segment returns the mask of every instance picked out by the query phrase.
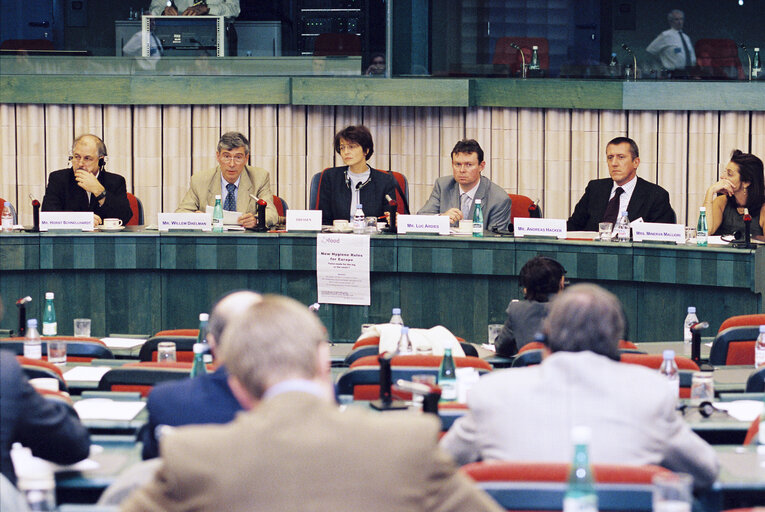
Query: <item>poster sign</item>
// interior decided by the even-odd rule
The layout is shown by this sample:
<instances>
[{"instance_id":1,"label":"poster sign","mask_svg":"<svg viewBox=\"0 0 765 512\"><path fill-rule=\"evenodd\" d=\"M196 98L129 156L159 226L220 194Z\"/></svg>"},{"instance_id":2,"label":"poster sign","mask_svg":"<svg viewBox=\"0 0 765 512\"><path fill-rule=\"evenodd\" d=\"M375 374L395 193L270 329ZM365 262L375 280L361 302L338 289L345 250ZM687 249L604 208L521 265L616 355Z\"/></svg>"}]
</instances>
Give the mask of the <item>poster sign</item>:
<instances>
[{"instance_id":1,"label":"poster sign","mask_svg":"<svg viewBox=\"0 0 765 512\"><path fill-rule=\"evenodd\" d=\"M316 259L318 302L321 303L369 306L371 302L370 295L370 235L340 234L329 234L317 233Z\"/></svg>"}]
</instances>

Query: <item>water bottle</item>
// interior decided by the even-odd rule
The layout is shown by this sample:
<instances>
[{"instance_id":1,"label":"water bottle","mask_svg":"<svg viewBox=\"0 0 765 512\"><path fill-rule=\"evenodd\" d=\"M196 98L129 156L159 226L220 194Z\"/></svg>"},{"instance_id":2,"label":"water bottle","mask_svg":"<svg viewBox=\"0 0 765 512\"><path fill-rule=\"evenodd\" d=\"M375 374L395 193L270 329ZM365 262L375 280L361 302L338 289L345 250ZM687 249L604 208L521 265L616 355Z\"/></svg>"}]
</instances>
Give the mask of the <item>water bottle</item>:
<instances>
[{"instance_id":1,"label":"water bottle","mask_svg":"<svg viewBox=\"0 0 765 512\"><path fill-rule=\"evenodd\" d=\"M408 334L410 328L403 326L401 328L401 332L397 347L397 353L400 355L412 354L414 352L412 344Z\"/></svg>"},{"instance_id":2,"label":"water bottle","mask_svg":"<svg viewBox=\"0 0 765 512\"><path fill-rule=\"evenodd\" d=\"M563 501L563 512L598 512L598 498L594 486L592 469L589 462L588 448L592 434L590 428L585 426L577 426L572 429L572 440L574 444L574 454L568 480L568 484Z\"/></svg>"},{"instance_id":3,"label":"water bottle","mask_svg":"<svg viewBox=\"0 0 765 512\"><path fill-rule=\"evenodd\" d=\"M221 202L221 195L215 195L215 203L212 220L212 232L222 233L224 225L223 218L223 212Z\"/></svg>"},{"instance_id":4,"label":"water bottle","mask_svg":"<svg viewBox=\"0 0 765 512\"><path fill-rule=\"evenodd\" d=\"M752 78L757 79L762 71L761 64L760 54L760 50L758 47L754 49L754 54L752 66Z\"/></svg>"},{"instance_id":5,"label":"water bottle","mask_svg":"<svg viewBox=\"0 0 765 512\"><path fill-rule=\"evenodd\" d=\"M708 231L706 215L705 207L701 206L700 209L699 217L697 225L697 246L707 246L708 238Z\"/></svg>"},{"instance_id":6,"label":"water bottle","mask_svg":"<svg viewBox=\"0 0 765 512\"><path fill-rule=\"evenodd\" d=\"M57 325L55 309L53 301L54 299L54 292L46 292L45 297L45 303L42 324L42 332L43 336L57 336Z\"/></svg>"},{"instance_id":7,"label":"water bottle","mask_svg":"<svg viewBox=\"0 0 765 512\"><path fill-rule=\"evenodd\" d=\"M659 373L665 376L668 381L674 397L679 397L679 371L675 359L675 354L674 350L669 349L663 351L663 361L660 366Z\"/></svg>"},{"instance_id":8,"label":"water bottle","mask_svg":"<svg viewBox=\"0 0 765 512\"><path fill-rule=\"evenodd\" d=\"M440 401L445 402L456 402L457 396L456 369L452 353L451 348L444 348L444 355L439 368L437 382L441 389L441 397Z\"/></svg>"},{"instance_id":9,"label":"water bottle","mask_svg":"<svg viewBox=\"0 0 765 512\"><path fill-rule=\"evenodd\" d=\"M529 69L532 70L539 70L540 68L539 58L538 51L538 46L534 45L533 47L532 45L532 51L531 60L529 65Z\"/></svg>"},{"instance_id":10,"label":"water bottle","mask_svg":"<svg viewBox=\"0 0 765 512\"><path fill-rule=\"evenodd\" d=\"M690 306L687 310L687 315L685 318L683 326L683 339L684 343L691 343L692 338L692 334L690 329L693 324L698 323L698 319L696 315L696 307Z\"/></svg>"},{"instance_id":11,"label":"water bottle","mask_svg":"<svg viewBox=\"0 0 765 512\"><path fill-rule=\"evenodd\" d=\"M613 52L610 59L608 66L609 66L609 75L612 77L619 77L619 65L617 57L617 53Z\"/></svg>"},{"instance_id":12,"label":"water bottle","mask_svg":"<svg viewBox=\"0 0 765 512\"><path fill-rule=\"evenodd\" d=\"M472 229L474 237L483 237L484 227L484 219L482 209L482 203L481 199L476 199L475 204L473 220L473 227Z\"/></svg>"},{"instance_id":13,"label":"water bottle","mask_svg":"<svg viewBox=\"0 0 765 512\"><path fill-rule=\"evenodd\" d=\"M32 359L42 359L42 345L40 335L37 328L37 319L29 319L27 322L27 328L23 348L23 356Z\"/></svg>"},{"instance_id":14,"label":"water bottle","mask_svg":"<svg viewBox=\"0 0 765 512\"><path fill-rule=\"evenodd\" d=\"M204 343L195 343L193 346L194 359L190 374L190 377L193 378L207 373L207 371L204 360L204 356L207 349Z\"/></svg>"},{"instance_id":15,"label":"water bottle","mask_svg":"<svg viewBox=\"0 0 765 512\"><path fill-rule=\"evenodd\" d=\"M199 313L199 331L197 339L197 343L202 345L204 349L203 354L203 360L206 365L212 363L213 358L209 344L206 339L207 329L209 318L209 314L205 313Z\"/></svg>"},{"instance_id":16,"label":"water bottle","mask_svg":"<svg viewBox=\"0 0 765 512\"><path fill-rule=\"evenodd\" d=\"M13 230L13 216L11 211L10 202L5 201L3 206L0 226L3 231L9 232Z\"/></svg>"},{"instance_id":17,"label":"water bottle","mask_svg":"<svg viewBox=\"0 0 765 512\"><path fill-rule=\"evenodd\" d=\"M24 498L30 511L39 512L56 512L55 485L55 478L50 464L46 461L33 456L30 449L23 446L19 443L14 443L11 449L11 457L13 461L17 478L17 486Z\"/></svg>"},{"instance_id":18,"label":"water bottle","mask_svg":"<svg viewBox=\"0 0 765 512\"><path fill-rule=\"evenodd\" d=\"M630 229L628 213L627 211L622 211L620 214L616 224L614 228L615 235L618 242L630 242Z\"/></svg>"},{"instance_id":19,"label":"water bottle","mask_svg":"<svg viewBox=\"0 0 765 512\"><path fill-rule=\"evenodd\" d=\"M758 368L765 364L765 325L759 325L759 334L756 340L755 345L755 368Z\"/></svg>"},{"instance_id":20,"label":"water bottle","mask_svg":"<svg viewBox=\"0 0 765 512\"><path fill-rule=\"evenodd\" d=\"M365 217L361 203L358 203L353 218L353 232L357 234L362 234L366 232Z\"/></svg>"},{"instance_id":21,"label":"water bottle","mask_svg":"<svg viewBox=\"0 0 765 512\"><path fill-rule=\"evenodd\" d=\"M390 324L393 324L403 326L404 324L401 314L401 309L399 308L393 308L392 311L392 315L389 321Z\"/></svg>"}]
</instances>

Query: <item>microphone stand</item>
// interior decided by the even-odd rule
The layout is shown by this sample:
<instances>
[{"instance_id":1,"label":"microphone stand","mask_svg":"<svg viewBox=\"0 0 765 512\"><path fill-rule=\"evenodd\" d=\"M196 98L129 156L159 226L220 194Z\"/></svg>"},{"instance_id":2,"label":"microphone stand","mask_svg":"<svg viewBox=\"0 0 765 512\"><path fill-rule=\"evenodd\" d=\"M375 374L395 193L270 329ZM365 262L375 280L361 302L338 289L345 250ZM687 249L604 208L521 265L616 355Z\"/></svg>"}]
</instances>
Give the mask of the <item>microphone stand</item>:
<instances>
[{"instance_id":1,"label":"microphone stand","mask_svg":"<svg viewBox=\"0 0 765 512\"><path fill-rule=\"evenodd\" d=\"M254 229L254 231L259 232L266 232L268 229L266 223L266 211L267 203L264 199L259 199L257 203L257 224Z\"/></svg>"},{"instance_id":2,"label":"microphone stand","mask_svg":"<svg viewBox=\"0 0 765 512\"><path fill-rule=\"evenodd\" d=\"M26 296L16 301L16 305L18 308L18 337L24 337L26 333L26 304L32 301L31 296Z\"/></svg>"},{"instance_id":3,"label":"microphone stand","mask_svg":"<svg viewBox=\"0 0 765 512\"><path fill-rule=\"evenodd\" d=\"M744 50L748 58L748 67L749 71L748 76L748 81L752 81L753 76L752 73L752 59L745 44L741 43L739 43L739 47Z\"/></svg>"},{"instance_id":4,"label":"microphone stand","mask_svg":"<svg viewBox=\"0 0 765 512\"><path fill-rule=\"evenodd\" d=\"M397 400L393 400L392 395L392 378L391 361L395 354L386 352L378 356L380 368L379 373L380 399L372 401L369 406L379 411L407 409L407 404L403 401Z\"/></svg>"},{"instance_id":5,"label":"microphone stand","mask_svg":"<svg viewBox=\"0 0 765 512\"><path fill-rule=\"evenodd\" d=\"M701 331L709 326L708 322L697 322L690 327L691 333L691 358L695 363L701 367L700 347L701 343Z\"/></svg>"},{"instance_id":6,"label":"microphone stand","mask_svg":"<svg viewBox=\"0 0 765 512\"><path fill-rule=\"evenodd\" d=\"M520 53L522 61L521 71L521 75L522 79L526 79L527 77L527 73L525 61L525 56L522 50L518 45L514 43L510 43L510 46L515 49Z\"/></svg>"},{"instance_id":7,"label":"microphone stand","mask_svg":"<svg viewBox=\"0 0 765 512\"><path fill-rule=\"evenodd\" d=\"M630 48L630 47L623 43L622 42L621 47L625 50L632 56L633 60L633 80L636 81L637 79L637 66L636 57L634 53Z\"/></svg>"},{"instance_id":8,"label":"microphone stand","mask_svg":"<svg viewBox=\"0 0 765 512\"><path fill-rule=\"evenodd\" d=\"M751 226L752 218L749 212L745 207L743 216L743 220L745 228L744 233L744 238L743 242L735 242L730 245L737 248L753 249L753 246L751 243Z\"/></svg>"}]
</instances>

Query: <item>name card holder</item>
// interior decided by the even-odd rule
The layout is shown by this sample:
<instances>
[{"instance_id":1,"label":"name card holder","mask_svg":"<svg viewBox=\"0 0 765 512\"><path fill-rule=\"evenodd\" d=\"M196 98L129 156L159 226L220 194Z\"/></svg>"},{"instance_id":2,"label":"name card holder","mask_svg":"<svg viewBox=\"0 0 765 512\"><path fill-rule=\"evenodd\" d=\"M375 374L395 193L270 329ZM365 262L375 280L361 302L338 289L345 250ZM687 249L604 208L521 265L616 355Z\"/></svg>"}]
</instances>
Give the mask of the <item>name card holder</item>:
<instances>
[{"instance_id":1,"label":"name card holder","mask_svg":"<svg viewBox=\"0 0 765 512\"><path fill-rule=\"evenodd\" d=\"M685 226L681 224L658 223L634 222L631 225L634 242L650 241L671 242L678 244L685 244Z\"/></svg>"},{"instance_id":2,"label":"name card holder","mask_svg":"<svg viewBox=\"0 0 765 512\"><path fill-rule=\"evenodd\" d=\"M295 231L321 231L322 214L322 210L301 210L289 209L286 213L286 232Z\"/></svg>"},{"instance_id":3,"label":"name card holder","mask_svg":"<svg viewBox=\"0 0 765 512\"><path fill-rule=\"evenodd\" d=\"M205 213L191 213L183 212L181 213L158 213L158 231L182 230L187 231L204 231L208 232L212 230L212 216Z\"/></svg>"},{"instance_id":4,"label":"name card holder","mask_svg":"<svg viewBox=\"0 0 765 512\"><path fill-rule=\"evenodd\" d=\"M434 215L397 215L397 233L402 234L415 232L422 233L434 233L442 235L450 235L450 224L448 216Z\"/></svg>"},{"instance_id":5,"label":"name card holder","mask_svg":"<svg viewBox=\"0 0 765 512\"><path fill-rule=\"evenodd\" d=\"M94 231L94 216L93 212L81 212L40 212L40 231L58 230L81 231Z\"/></svg>"},{"instance_id":6,"label":"name card holder","mask_svg":"<svg viewBox=\"0 0 765 512\"><path fill-rule=\"evenodd\" d=\"M555 237L559 239L565 239L567 235L566 219L532 218L518 217L514 219L514 237L534 236Z\"/></svg>"}]
</instances>

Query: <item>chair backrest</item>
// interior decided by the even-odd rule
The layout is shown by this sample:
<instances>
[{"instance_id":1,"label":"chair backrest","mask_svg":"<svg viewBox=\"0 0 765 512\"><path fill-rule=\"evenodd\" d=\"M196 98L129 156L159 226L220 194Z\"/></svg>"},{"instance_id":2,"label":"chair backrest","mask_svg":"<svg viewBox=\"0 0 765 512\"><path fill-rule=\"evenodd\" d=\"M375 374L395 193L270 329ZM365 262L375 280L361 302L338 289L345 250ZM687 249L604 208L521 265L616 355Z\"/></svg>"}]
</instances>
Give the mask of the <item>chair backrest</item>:
<instances>
[{"instance_id":1,"label":"chair backrest","mask_svg":"<svg viewBox=\"0 0 765 512\"><path fill-rule=\"evenodd\" d=\"M534 203L532 199L525 195L513 194L509 193L508 195L511 200L511 220L519 217L524 218L532 217L529 209Z\"/></svg>"},{"instance_id":2,"label":"chair backrest","mask_svg":"<svg viewBox=\"0 0 765 512\"><path fill-rule=\"evenodd\" d=\"M319 210L318 196L321 184L322 175L324 171L320 171L313 175L310 183L310 187L308 209Z\"/></svg>"},{"instance_id":3,"label":"chair backrest","mask_svg":"<svg viewBox=\"0 0 765 512\"><path fill-rule=\"evenodd\" d=\"M17 355L16 358L28 379L41 378L54 378L58 380L59 384L59 390L64 391L68 390L66 382L61 369L53 364L43 360L35 359L31 359L23 356Z\"/></svg>"},{"instance_id":4,"label":"chair backrest","mask_svg":"<svg viewBox=\"0 0 765 512\"><path fill-rule=\"evenodd\" d=\"M113 368L103 375L98 386L99 391L116 391L139 392L142 397L147 397L153 386L161 382L184 379L189 377L192 364L187 362L169 363L132 363Z\"/></svg>"},{"instance_id":5,"label":"chair backrest","mask_svg":"<svg viewBox=\"0 0 765 512\"><path fill-rule=\"evenodd\" d=\"M184 362L188 363L193 362L193 346L197 339L197 336L172 336L164 335L162 336L155 336L148 339L141 347L139 354L139 361L144 362L157 361L158 345L161 342L174 342L176 345L176 360L180 363Z\"/></svg>"},{"instance_id":6,"label":"chair backrest","mask_svg":"<svg viewBox=\"0 0 765 512\"><path fill-rule=\"evenodd\" d=\"M692 376L693 372L699 371L699 366L692 360L686 357L676 356L675 361L679 370L679 398L690 398L690 391L692 383ZM621 351L619 360L623 363L641 365L655 370L659 369L663 360L663 356L656 354L649 354Z\"/></svg>"},{"instance_id":7,"label":"chair backrest","mask_svg":"<svg viewBox=\"0 0 765 512\"><path fill-rule=\"evenodd\" d=\"M365 338L356 341L351 349L355 349L363 346L367 346L372 345L379 346L379 342L380 340L379 336L373 336Z\"/></svg>"},{"instance_id":8,"label":"chair backrest","mask_svg":"<svg viewBox=\"0 0 765 512\"><path fill-rule=\"evenodd\" d=\"M18 224L17 212L16 211L12 202L8 200L13 218L13 222L14 224ZM6 200L1 198L0 199L0 211L1 213L3 207Z\"/></svg>"},{"instance_id":9,"label":"chair backrest","mask_svg":"<svg viewBox=\"0 0 765 512\"><path fill-rule=\"evenodd\" d=\"M762 366L751 374L748 378L746 384L745 392L752 393L765 392L765 366Z\"/></svg>"},{"instance_id":10,"label":"chair backrest","mask_svg":"<svg viewBox=\"0 0 765 512\"><path fill-rule=\"evenodd\" d=\"M9 50L54 50L55 48L52 41L45 39L6 39L0 45L0 49Z\"/></svg>"},{"instance_id":11,"label":"chair backrest","mask_svg":"<svg viewBox=\"0 0 765 512\"><path fill-rule=\"evenodd\" d=\"M362 357L378 355L379 345L375 344L366 344L352 349L346 356L343 362L343 366L347 367L352 365L356 361L362 358Z\"/></svg>"},{"instance_id":12,"label":"chair backrest","mask_svg":"<svg viewBox=\"0 0 765 512\"><path fill-rule=\"evenodd\" d=\"M529 349L518 353L513 360L511 367L515 368L536 365L542 363L546 349Z\"/></svg>"},{"instance_id":13,"label":"chair backrest","mask_svg":"<svg viewBox=\"0 0 765 512\"><path fill-rule=\"evenodd\" d=\"M273 201L279 217L286 217L286 212L289 208L288 205L284 199L276 195L273 195Z\"/></svg>"},{"instance_id":14,"label":"chair backrest","mask_svg":"<svg viewBox=\"0 0 765 512\"><path fill-rule=\"evenodd\" d=\"M744 75L743 68L738 55L738 47L735 41L730 39L698 39L695 44L695 49L697 65L705 70L712 77L716 78L743 79Z\"/></svg>"},{"instance_id":15,"label":"chair backrest","mask_svg":"<svg viewBox=\"0 0 765 512\"><path fill-rule=\"evenodd\" d=\"M549 69L549 44L547 38L529 37L501 37L497 41L494 52L492 64L508 66L507 67L510 74L518 74L522 61L518 51L510 45L515 44L521 48L524 54L526 64L530 64L532 52L532 46L538 46L538 56L541 69Z\"/></svg>"},{"instance_id":16,"label":"chair backrest","mask_svg":"<svg viewBox=\"0 0 765 512\"><path fill-rule=\"evenodd\" d=\"M754 347L755 341L759 333L759 327L749 326L751 327L742 326L740 327L730 327L717 334L710 351L709 362L712 366L727 365L750 365L754 364Z\"/></svg>"},{"instance_id":17,"label":"chair backrest","mask_svg":"<svg viewBox=\"0 0 765 512\"><path fill-rule=\"evenodd\" d=\"M144 212L143 208L142 203L136 196L128 192L127 196L133 215L126 225L144 225Z\"/></svg>"},{"instance_id":18,"label":"chair backrest","mask_svg":"<svg viewBox=\"0 0 765 512\"><path fill-rule=\"evenodd\" d=\"M114 359L114 354L100 339L94 338L67 336L55 336L51 337L42 337L42 356L47 357L47 340L62 340L67 342L67 360L73 362L88 362L94 359ZM18 355L23 355L23 344L25 338L22 337L0 338L0 348L12 351Z\"/></svg>"},{"instance_id":19,"label":"chair backrest","mask_svg":"<svg viewBox=\"0 0 765 512\"><path fill-rule=\"evenodd\" d=\"M749 445L757 442L758 440L759 428L760 418L758 417L753 420L748 429L744 440L743 445Z\"/></svg>"},{"instance_id":20,"label":"chair backrest","mask_svg":"<svg viewBox=\"0 0 765 512\"><path fill-rule=\"evenodd\" d=\"M324 33L317 36L314 43L314 50L313 54L316 56L352 56L361 55L362 47L360 36L354 33Z\"/></svg>"},{"instance_id":21,"label":"chair backrest","mask_svg":"<svg viewBox=\"0 0 765 512\"><path fill-rule=\"evenodd\" d=\"M718 333L730 327L735 327L754 326L765 325L765 313L758 314L754 314L738 315L730 317L723 321L718 330Z\"/></svg>"},{"instance_id":22,"label":"chair backrest","mask_svg":"<svg viewBox=\"0 0 765 512\"><path fill-rule=\"evenodd\" d=\"M153 335L156 337L161 336L189 336L198 337L199 333L199 329L178 328L180 329L169 329L160 331Z\"/></svg>"},{"instance_id":23,"label":"chair backrest","mask_svg":"<svg viewBox=\"0 0 765 512\"><path fill-rule=\"evenodd\" d=\"M407 207L409 203L408 184L407 178L399 172L395 171L382 171L391 173L398 184L396 191L397 213L402 214L408 213ZM324 171L320 171L313 175L310 183L310 187L308 208L319 210L319 196L321 188L321 184L322 176ZM402 191L404 196L402 201Z\"/></svg>"}]
</instances>

